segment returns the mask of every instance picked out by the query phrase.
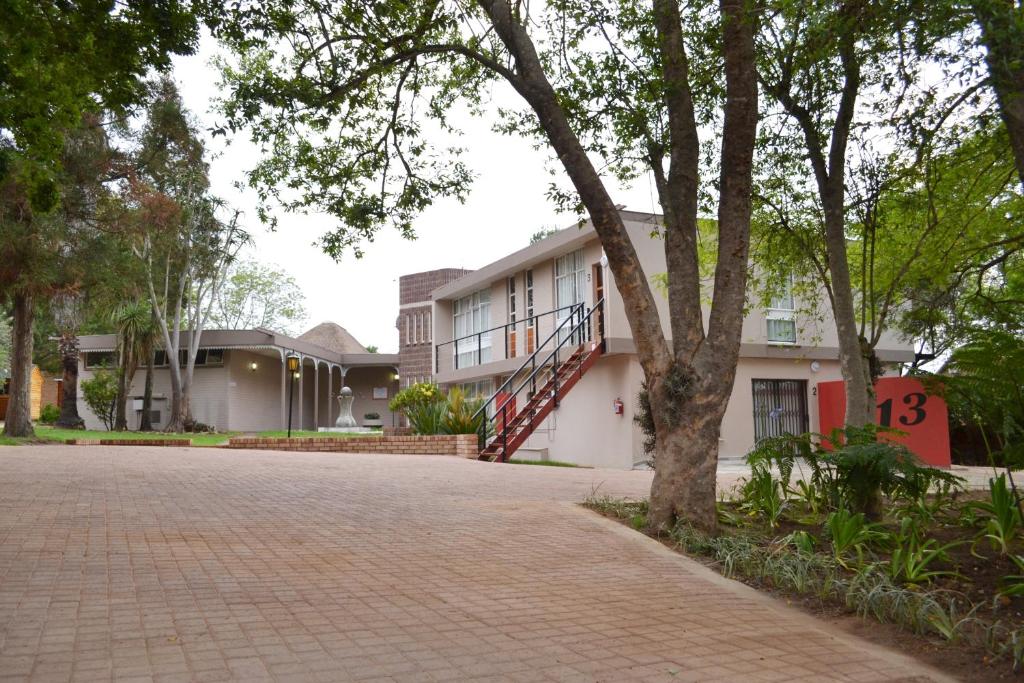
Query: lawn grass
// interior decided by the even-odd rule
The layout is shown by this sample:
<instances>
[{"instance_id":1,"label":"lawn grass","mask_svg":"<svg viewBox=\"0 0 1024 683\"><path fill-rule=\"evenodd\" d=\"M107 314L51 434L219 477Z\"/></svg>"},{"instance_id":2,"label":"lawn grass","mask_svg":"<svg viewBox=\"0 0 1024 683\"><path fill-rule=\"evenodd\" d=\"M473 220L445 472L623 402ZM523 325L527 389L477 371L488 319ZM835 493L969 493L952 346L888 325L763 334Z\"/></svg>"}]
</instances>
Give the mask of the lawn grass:
<instances>
[{"instance_id":1,"label":"lawn grass","mask_svg":"<svg viewBox=\"0 0 1024 683\"><path fill-rule=\"evenodd\" d=\"M507 461L511 464L532 465L558 467L578 467L578 465L571 463L559 461L543 460L515 459L514 458Z\"/></svg>"},{"instance_id":2,"label":"lawn grass","mask_svg":"<svg viewBox=\"0 0 1024 683\"><path fill-rule=\"evenodd\" d=\"M138 439L158 441L172 439L191 439L194 446L215 446L225 444L231 436L236 434L232 432L226 433L208 434L148 432L116 432L93 430L78 430L57 428L38 424L34 424L35 438L13 438L0 435L0 445L19 445L40 442L62 442L69 439L88 440L117 439L132 440Z\"/></svg>"},{"instance_id":3,"label":"lawn grass","mask_svg":"<svg viewBox=\"0 0 1024 683\"><path fill-rule=\"evenodd\" d=\"M291 438L345 438L373 436L382 436L383 432L380 430L374 432L356 433L330 432L322 432L305 430L301 431L292 429ZM270 430L258 433L258 438L287 438L289 433L285 430Z\"/></svg>"}]
</instances>

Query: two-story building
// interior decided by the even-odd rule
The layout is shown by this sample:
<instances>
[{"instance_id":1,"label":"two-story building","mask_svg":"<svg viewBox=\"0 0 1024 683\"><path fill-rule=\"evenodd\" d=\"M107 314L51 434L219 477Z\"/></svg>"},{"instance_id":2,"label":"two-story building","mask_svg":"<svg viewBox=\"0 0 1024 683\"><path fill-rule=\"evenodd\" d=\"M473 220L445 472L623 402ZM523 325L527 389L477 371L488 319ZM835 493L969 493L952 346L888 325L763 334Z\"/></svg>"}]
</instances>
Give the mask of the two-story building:
<instances>
[{"instance_id":1,"label":"two-story building","mask_svg":"<svg viewBox=\"0 0 1024 683\"><path fill-rule=\"evenodd\" d=\"M504 421L528 406L537 390L559 392L556 408L535 413L543 416L513 457L550 459L588 465L618 468L641 466L647 459L642 449L642 435L634 420L643 377L623 305L592 224L586 222L565 229L432 290L430 311L434 382L462 387L473 395L489 397L500 389L503 393L487 407L492 413L504 403L509 413L495 423L500 435ZM745 455L759 438L786 432L801 433L818 429L817 383L841 379L835 326L825 309L809 316L791 292L785 292L766 309L752 308L744 320L741 354L733 393L721 428L720 455L725 458ZM659 233L660 215L623 210L622 215L645 272L652 281L666 272L664 245ZM599 344L599 357L567 369L559 389L545 383L552 375L541 370L517 392L518 388L563 340L559 360L564 362L581 341L585 352ZM913 360L913 345L889 335L877 347L878 358L890 365ZM655 291L666 337L670 334L667 296Z\"/></svg>"}]
</instances>

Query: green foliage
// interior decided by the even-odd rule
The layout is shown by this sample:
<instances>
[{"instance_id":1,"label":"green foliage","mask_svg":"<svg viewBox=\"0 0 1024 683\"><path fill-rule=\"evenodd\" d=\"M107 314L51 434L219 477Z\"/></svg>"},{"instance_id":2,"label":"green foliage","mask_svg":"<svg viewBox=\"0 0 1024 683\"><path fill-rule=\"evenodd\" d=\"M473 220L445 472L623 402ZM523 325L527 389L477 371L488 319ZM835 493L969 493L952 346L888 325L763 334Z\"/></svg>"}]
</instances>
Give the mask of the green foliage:
<instances>
[{"instance_id":1,"label":"green foliage","mask_svg":"<svg viewBox=\"0 0 1024 683\"><path fill-rule=\"evenodd\" d=\"M468 399L460 388L454 387L448 391L446 399L447 408L442 425L442 433L449 434L475 434L479 433L487 418L484 412L477 413L483 406L485 400L481 398L473 399Z\"/></svg>"},{"instance_id":2,"label":"green foliage","mask_svg":"<svg viewBox=\"0 0 1024 683\"><path fill-rule=\"evenodd\" d=\"M931 390L942 395L949 405L951 422L955 428L969 429L979 434L985 451L985 460L992 465L1024 466L1024 330L1000 329L985 329L972 333L968 341L954 351L942 374L928 380Z\"/></svg>"},{"instance_id":3,"label":"green foliage","mask_svg":"<svg viewBox=\"0 0 1024 683\"><path fill-rule=\"evenodd\" d=\"M483 399L468 399L460 388L454 386L446 394L436 385L429 383L418 383L399 391L389 404L391 410L405 415L416 434L476 434L487 419L483 412L474 419L474 415L483 405Z\"/></svg>"},{"instance_id":4,"label":"green foliage","mask_svg":"<svg viewBox=\"0 0 1024 683\"><path fill-rule=\"evenodd\" d=\"M650 396L645 378L637 395L637 409L633 417L634 423L640 428L643 439L642 448L649 464L653 467L655 463L656 439L656 430L651 409Z\"/></svg>"},{"instance_id":5,"label":"green foliage","mask_svg":"<svg viewBox=\"0 0 1024 683\"><path fill-rule=\"evenodd\" d=\"M432 383L415 383L397 393L389 402L389 409L393 412L403 412L412 407L423 404L439 402L443 400L443 395L439 387Z\"/></svg>"},{"instance_id":6,"label":"green foliage","mask_svg":"<svg viewBox=\"0 0 1024 683\"><path fill-rule=\"evenodd\" d=\"M1010 555L1010 559L1016 567L1020 574L1008 575L1003 578L1003 586L999 595L1016 597L1017 596L1024 596L1024 556L1018 555Z\"/></svg>"},{"instance_id":7,"label":"green foliage","mask_svg":"<svg viewBox=\"0 0 1024 683\"><path fill-rule=\"evenodd\" d=\"M198 41L198 23L189 3L178 0L157 1L153 0L114 4L106 0L83 0L72 5L58 0L4 0L0 5L0 82L0 140L9 137L10 146L0 151L0 180L13 168L5 162L13 149L32 161L34 168L21 170L34 177L35 195L56 189L46 181L57 172L67 131L79 125L83 115L101 108L122 112L143 100L146 93L145 79L151 68L168 69L173 54L191 54ZM55 199L32 202L37 208L56 205Z\"/></svg>"},{"instance_id":8,"label":"green foliage","mask_svg":"<svg viewBox=\"0 0 1024 683\"><path fill-rule=\"evenodd\" d=\"M103 369L96 369L93 374L93 378L82 381L81 386L84 401L97 418L102 422L108 431L113 428L118 389L116 376L113 372Z\"/></svg>"},{"instance_id":9,"label":"green foliage","mask_svg":"<svg viewBox=\"0 0 1024 683\"><path fill-rule=\"evenodd\" d=\"M217 329L244 329L265 328L293 335L308 317L303 305L304 295L295 278L283 270L250 260L233 263L230 267L223 287L214 300L210 323L211 327Z\"/></svg>"},{"instance_id":10,"label":"green foliage","mask_svg":"<svg viewBox=\"0 0 1024 683\"><path fill-rule=\"evenodd\" d=\"M60 409L56 406L52 404L46 404L41 410L39 420L40 423L49 425L55 423L60 416Z\"/></svg>"},{"instance_id":11,"label":"green foliage","mask_svg":"<svg viewBox=\"0 0 1024 683\"><path fill-rule=\"evenodd\" d=\"M846 563L852 554L856 556L857 566L862 566L864 562L864 556L871 545L881 543L887 540L888 536L878 524L867 522L864 513L853 514L844 509L839 509L829 514L825 526L829 535L835 559L845 567L849 567Z\"/></svg>"},{"instance_id":12,"label":"green foliage","mask_svg":"<svg viewBox=\"0 0 1024 683\"><path fill-rule=\"evenodd\" d=\"M555 227L550 227L548 228L544 228L533 233L530 238L530 244L533 244L542 240L559 232L559 228Z\"/></svg>"},{"instance_id":13,"label":"green foliage","mask_svg":"<svg viewBox=\"0 0 1024 683\"><path fill-rule=\"evenodd\" d=\"M775 479L770 469L761 463L752 468L751 477L741 486L741 508L747 510L750 514L759 516L766 520L771 528L775 528L786 506L785 494L782 483Z\"/></svg>"},{"instance_id":14,"label":"green foliage","mask_svg":"<svg viewBox=\"0 0 1024 683\"><path fill-rule=\"evenodd\" d=\"M985 519L985 526L980 535L980 539L986 539L1004 555L1010 554L1010 546L1015 539L1021 524L1021 515L1015 493L1007 486L1005 473L989 480L989 500L973 502L968 506L982 513Z\"/></svg>"},{"instance_id":15,"label":"green foliage","mask_svg":"<svg viewBox=\"0 0 1024 683\"><path fill-rule=\"evenodd\" d=\"M791 545L799 551L803 553L810 553L814 552L816 543L815 538L808 531L802 530L798 530L792 532L782 540L785 543Z\"/></svg>"},{"instance_id":16,"label":"green foliage","mask_svg":"<svg viewBox=\"0 0 1024 683\"><path fill-rule=\"evenodd\" d=\"M885 430L875 426L861 428L836 429L826 437L820 434L786 435L763 440L745 458L754 471L777 469L783 492L790 492L794 468L809 468L801 494L810 509L840 510L878 514L878 494L886 495L894 502L920 504L932 489L947 492L962 488L963 480L948 472L923 465L903 445L884 439ZM806 501L806 496L814 496L814 503Z\"/></svg>"},{"instance_id":17,"label":"green foliage","mask_svg":"<svg viewBox=\"0 0 1024 683\"><path fill-rule=\"evenodd\" d=\"M934 539L922 539L918 523L914 517L907 516L901 519L899 531L892 538L893 547L888 567L890 579L913 585L930 582L936 577L956 575L953 571L929 569L930 563L948 561L947 550L961 544L961 542L953 542L941 545Z\"/></svg>"},{"instance_id":18,"label":"green foliage","mask_svg":"<svg viewBox=\"0 0 1024 683\"><path fill-rule=\"evenodd\" d=\"M414 432L421 435L435 435L444 433L444 425L447 412L447 403L443 401L436 401L416 403L407 407L403 410Z\"/></svg>"},{"instance_id":19,"label":"green foliage","mask_svg":"<svg viewBox=\"0 0 1024 683\"><path fill-rule=\"evenodd\" d=\"M370 412L363 415L364 419L369 420L379 420L381 416L376 412Z\"/></svg>"}]
</instances>

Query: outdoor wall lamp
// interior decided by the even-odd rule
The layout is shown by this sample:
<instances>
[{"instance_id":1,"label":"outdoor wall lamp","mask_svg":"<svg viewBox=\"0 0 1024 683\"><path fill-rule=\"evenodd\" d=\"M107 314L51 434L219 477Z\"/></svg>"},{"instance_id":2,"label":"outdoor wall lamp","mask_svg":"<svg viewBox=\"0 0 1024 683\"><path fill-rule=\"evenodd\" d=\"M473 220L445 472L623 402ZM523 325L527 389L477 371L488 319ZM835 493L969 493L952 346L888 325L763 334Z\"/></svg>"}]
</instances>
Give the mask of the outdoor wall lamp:
<instances>
[{"instance_id":1,"label":"outdoor wall lamp","mask_svg":"<svg viewBox=\"0 0 1024 683\"><path fill-rule=\"evenodd\" d=\"M400 378L400 376L398 372L395 372L392 377L393 381L398 381Z\"/></svg>"},{"instance_id":2,"label":"outdoor wall lamp","mask_svg":"<svg viewBox=\"0 0 1024 683\"><path fill-rule=\"evenodd\" d=\"M248 364L248 368L250 372L256 372L258 368L258 364L256 361L252 361Z\"/></svg>"},{"instance_id":3,"label":"outdoor wall lamp","mask_svg":"<svg viewBox=\"0 0 1024 683\"><path fill-rule=\"evenodd\" d=\"M300 356L293 354L289 354L286 358L286 366L288 371L293 377L297 377L300 361ZM288 430L287 435L290 438L292 426L292 411L294 391L294 381L289 384Z\"/></svg>"}]
</instances>

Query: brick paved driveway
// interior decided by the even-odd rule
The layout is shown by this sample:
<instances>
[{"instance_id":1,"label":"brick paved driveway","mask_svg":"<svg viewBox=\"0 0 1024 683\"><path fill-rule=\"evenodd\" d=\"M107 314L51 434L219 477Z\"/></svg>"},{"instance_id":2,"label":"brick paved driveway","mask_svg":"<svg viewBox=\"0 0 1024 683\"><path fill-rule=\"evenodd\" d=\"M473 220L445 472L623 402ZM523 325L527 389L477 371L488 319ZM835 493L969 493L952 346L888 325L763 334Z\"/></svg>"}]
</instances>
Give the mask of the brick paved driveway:
<instances>
[{"instance_id":1,"label":"brick paved driveway","mask_svg":"<svg viewBox=\"0 0 1024 683\"><path fill-rule=\"evenodd\" d=\"M773 680L925 680L939 675L830 628L719 576L626 529L572 505L595 488L614 495L643 495L650 473L494 465L441 457L290 454L203 449L68 447L0 447L0 680L362 680L386 681L509 680L610 681Z\"/></svg>"}]
</instances>

